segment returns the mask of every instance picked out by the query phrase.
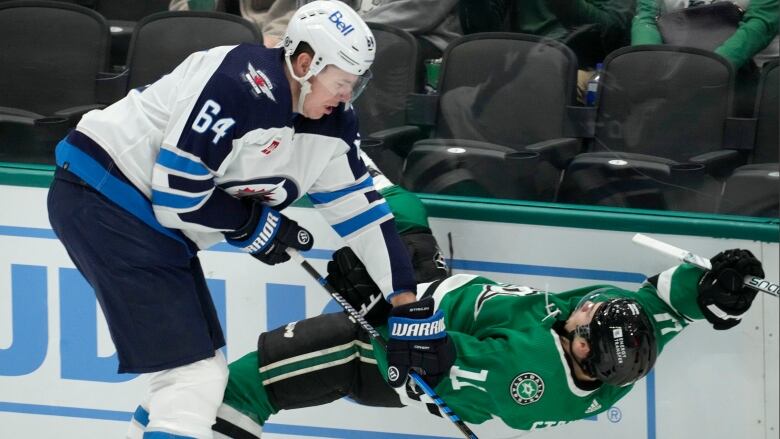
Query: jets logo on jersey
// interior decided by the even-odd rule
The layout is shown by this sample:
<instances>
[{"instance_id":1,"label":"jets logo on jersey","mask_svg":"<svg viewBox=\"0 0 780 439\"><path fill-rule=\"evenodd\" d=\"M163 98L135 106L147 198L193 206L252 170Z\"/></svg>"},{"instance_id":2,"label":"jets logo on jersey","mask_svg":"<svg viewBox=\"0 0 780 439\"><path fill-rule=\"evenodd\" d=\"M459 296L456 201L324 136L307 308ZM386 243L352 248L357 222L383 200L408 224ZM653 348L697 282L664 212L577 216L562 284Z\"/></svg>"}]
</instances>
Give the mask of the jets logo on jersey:
<instances>
[{"instance_id":1,"label":"jets logo on jersey","mask_svg":"<svg viewBox=\"0 0 780 439\"><path fill-rule=\"evenodd\" d=\"M220 184L220 187L232 195L239 198L250 197L262 203L280 210L288 206L298 198L300 192L297 185L291 179L280 177L269 177L249 181L233 182Z\"/></svg>"},{"instance_id":2,"label":"jets logo on jersey","mask_svg":"<svg viewBox=\"0 0 780 439\"><path fill-rule=\"evenodd\" d=\"M514 378L510 385L510 395L519 405L526 405L537 402L543 395L545 388L544 382L539 375L531 372L526 372L520 374Z\"/></svg>"},{"instance_id":3,"label":"jets logo on jersey","mask_svg":"<svg viewBox=\"0 0 780 439\"><path fill-rule=\"evenodd\" d=\"M276 102L275 97L272 93L273 85L265 73L260 70L255 69L251 63L248 63L248 71L244 73L243 78L250 86L255 97L265 96L274 102Z\"/></svg>"}]
</instances>

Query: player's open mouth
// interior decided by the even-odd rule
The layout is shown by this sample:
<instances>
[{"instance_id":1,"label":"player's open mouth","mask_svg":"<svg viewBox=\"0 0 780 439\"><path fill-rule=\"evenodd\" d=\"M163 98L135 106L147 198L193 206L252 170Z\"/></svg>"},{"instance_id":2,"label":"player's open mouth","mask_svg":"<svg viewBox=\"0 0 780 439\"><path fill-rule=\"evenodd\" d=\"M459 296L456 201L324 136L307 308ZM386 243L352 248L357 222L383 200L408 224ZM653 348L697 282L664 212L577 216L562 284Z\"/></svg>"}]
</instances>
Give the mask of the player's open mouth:
<instances>
[{"instance_id":1,"label":"player's open mouth","mask_svg":"<svg viewBox=\"0 0 780 439\"><path fill-rule=\"evenodd\" d=\"M328 114L330 114L333 110L336 107L332 106L329 105L325 107L325 112Z\"/></svg>"}]
</instances>

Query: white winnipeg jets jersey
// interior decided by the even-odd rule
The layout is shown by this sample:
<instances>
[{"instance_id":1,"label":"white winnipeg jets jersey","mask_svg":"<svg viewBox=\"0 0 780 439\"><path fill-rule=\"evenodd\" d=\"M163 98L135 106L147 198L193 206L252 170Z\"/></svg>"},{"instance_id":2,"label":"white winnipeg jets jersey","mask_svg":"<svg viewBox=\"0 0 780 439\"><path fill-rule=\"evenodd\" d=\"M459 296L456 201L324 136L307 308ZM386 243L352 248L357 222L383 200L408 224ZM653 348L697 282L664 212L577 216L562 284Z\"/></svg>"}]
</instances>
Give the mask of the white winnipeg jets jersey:
<instances>
[{"instance_id":1,"label":"white winnipeg jets jersey","mask_svg":"<svg viewBox=\"0 0 780 439\"><path fill-rule=\"evenodd\" d=\"M323 216L365 262L371 275L387 297L400 290L413 289L414 281L408 255L394 229L392 213L382 197L375 190L372 179L360 157L357 121L354 112L341 106L317 121L293 113L291 93L285 74L282 50L243 44L216 48L192 54L169 74L149 86L132 91L123 99L105 109L86 113L76 130L103 149L124 177L150 201L155 218L165 228L178 229L200 248L206 248L223 239L222 232L236 230L248 221L249 209L241 198L250 197L281 210L306 193ZM87 172L71 167L71 173Z\"/></svg>"}]
</instances>

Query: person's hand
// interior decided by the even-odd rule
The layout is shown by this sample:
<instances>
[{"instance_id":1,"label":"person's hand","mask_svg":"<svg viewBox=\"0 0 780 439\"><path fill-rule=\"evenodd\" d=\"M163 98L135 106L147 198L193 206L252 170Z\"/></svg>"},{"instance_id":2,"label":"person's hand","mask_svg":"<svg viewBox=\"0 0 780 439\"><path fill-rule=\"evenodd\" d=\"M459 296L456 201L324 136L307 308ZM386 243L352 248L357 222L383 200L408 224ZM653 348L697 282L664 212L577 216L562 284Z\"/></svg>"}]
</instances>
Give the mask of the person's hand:
<instances>
[{"instance_id":1,"label":"person's hand","mask_svg":"<svg viewBox=\"0 0 780 439\"><path fill-rule=\"evenodd\" d=\"M233 232L224 233L227 243L240 248L266 264L273 265L289 260L290 256L286 253L286 249L290 247L303 251L311 250L313 243L313 237L309 231L298 225L296 221L290 219L274 209L257 202L252 202L250 218L243 227Z\"/></svg>"},{"instance_id":2,"label":"person's hand","mask_svg":"<svg viewBox=\"0 0 780 439\"><path fill-rule=\"evenodd\" d=\"M405 384L410 370L417 371L431 387L435 387L448 373L456 358L456 351L454 345L445 330L443 311L434 311L434 299L430 297L419 301L394 307L391 311L388 323L389 339L387 345L388 372L388 383L394 387L400 387Z\"/></svg>"},{"instance_id":3,"label":"person's hand","mask_svg":"<svg viewBox=\"0 0 780 439\"><path fill-rule=\"evenodd\" d=\"M418 284L436 281L447 277L447 266L443 255L433 235L428 231L416 231L401 234L401 238L405 245L410 256L415 273L415 279Z\"/></svg>"},{"instance_id":4,"label":"person's hand","mask_svg":"<svg viewBox=\"0 0 780 439\"><path fill-rule=\"evenodd\" d=\"M392 306L387 302L382 293L372 279L364 265L349 247L343 247L335 252L327 267L328 273L326 281L336 289L348 303L364 317L367 322L373 326L384 324L387 320L388 314Z\"/></svg>"},{"instance_id":5,"label":"person's hand","mask_svg":"<svg viewBox=\"0 0 780 439\"><path fill-rule=\"evenodd\" d=\"M702 312L707 320L718 330L724 330L735 326L741 321L741 317L750 307L755 297L757 292L743 285L743 280L746 275L764 277L764 272L760 261L748 250L732 249L720 253L711 259L712 269L701 278L698 287L699 292L697 301Z\"/></svg>"}]
</instances>

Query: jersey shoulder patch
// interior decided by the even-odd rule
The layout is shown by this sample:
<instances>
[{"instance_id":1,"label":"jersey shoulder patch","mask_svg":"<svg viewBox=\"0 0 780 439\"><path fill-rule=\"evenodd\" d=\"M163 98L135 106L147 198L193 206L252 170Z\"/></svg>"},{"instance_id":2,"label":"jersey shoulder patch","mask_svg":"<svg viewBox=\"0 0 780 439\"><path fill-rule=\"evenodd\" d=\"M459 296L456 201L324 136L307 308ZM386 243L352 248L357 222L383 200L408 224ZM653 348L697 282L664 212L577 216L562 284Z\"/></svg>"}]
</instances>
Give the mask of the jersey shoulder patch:
<instances>
[{"instance_id":1,"label":"jersey shoulder patch","mask_svg":"<svg viewBox=\"0 0 780 439\"><path fill-rule=\"evenodd\" d=\"M239 107L233 110L243 114L244 123L237 129L236 138L240 138L247 132L257 129L269 129L290 126L292 122L292 110L290 86L284 72L284 64L281 49L270 49L250 44L239 44L228 54L214 76L219 81L228 81L232 83L231 89L239 91L239 97L236 101Z\"/></svg>"}]
</instances>

